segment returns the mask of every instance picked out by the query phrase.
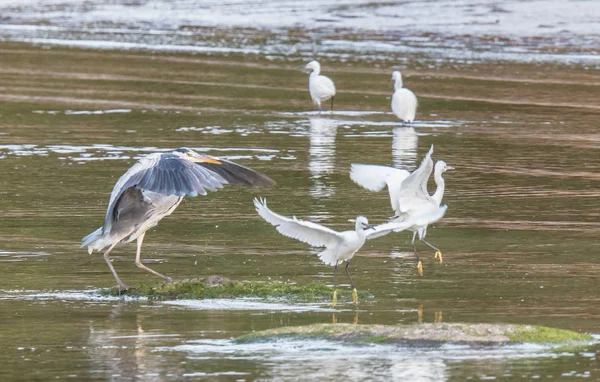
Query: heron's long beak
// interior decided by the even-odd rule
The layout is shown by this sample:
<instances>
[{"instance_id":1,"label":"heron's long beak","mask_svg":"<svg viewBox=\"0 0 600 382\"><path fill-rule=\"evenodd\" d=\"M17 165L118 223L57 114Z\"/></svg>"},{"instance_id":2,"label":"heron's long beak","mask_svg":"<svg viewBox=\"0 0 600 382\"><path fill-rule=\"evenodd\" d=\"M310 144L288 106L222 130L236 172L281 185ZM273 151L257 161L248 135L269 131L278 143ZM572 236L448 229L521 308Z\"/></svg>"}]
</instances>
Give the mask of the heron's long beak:
<instances>
[{"instance_id":1,"label":"heron's long beak","mask_svg":"<svg viewBox=\"0 0 600 382\"><path fill-rule=\"evenodd\" d=\"M204 163L216 164L219 165L223 163L214 158L210 158L210 157L194 155L193 158L195 162Z\"/></svg>"}]
</instances>

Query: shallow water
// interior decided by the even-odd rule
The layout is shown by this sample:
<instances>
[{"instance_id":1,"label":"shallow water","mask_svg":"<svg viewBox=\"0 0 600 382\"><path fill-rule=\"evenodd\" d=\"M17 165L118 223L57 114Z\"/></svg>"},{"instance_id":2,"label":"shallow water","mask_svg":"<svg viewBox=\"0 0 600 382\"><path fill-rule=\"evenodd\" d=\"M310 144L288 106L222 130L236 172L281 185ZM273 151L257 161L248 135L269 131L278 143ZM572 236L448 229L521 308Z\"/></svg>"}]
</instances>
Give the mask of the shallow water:
<instances>
[{"instance_id":1,"label":"shallow water","mask_svg":"<svg viewBox=\"0 0 600 382\"><path fill-rule=\"evenodd\" d=\"M392 90L387 65L372 71L372 64L329 61L323 70L333 76L339 90L334 114L313 112L306 91L306 76L294 69L300 62L297 57L278 63L244 55L191 56L186 54L98 51L5 43L0 45L0 76L2 83L0 114L0 260L3 272L0 287L3 374L4 378L175 379L292 379L296 376L365 379L453 380L499 378L598 377L597 344L573 351L525 346L482 349L451 345L423 348L383 345L361 346L322 342L284 342L243 346L228 340L253 330L333 321L388 324L423 322L501 322L539 324L599 334L597 295L600 169L597 96L600 85L598 74L581 66L492 63L466 64L426 71L423 62L415 61L404 82L421 98L417 123L403 128L387 110ZM81 238L101 225L112 185L136 159L148 153L184 146L235 161L270 175L278 185L262 189L228 187L204 197L186 198L176 212L147 234L143 252L150 267L179 279L220 274L235 279L333 283L332 269L320 263L313 248L280 235L253 212L252 197L264 196L274 211L320 222L338 230L352 227L347 220L363 213L373 222L382 222L392 214L386 192L371 193L356 186L347 176L351 162L386 164L413 170L433 143L435 157L457 168L446 173L448 214L428 230L428 240L443 249L444 264L437 264L425 246L419 246L426 274L418 278L408 232L368 242L349 266L359 289L372 295L354 308L347 283L342 286L339 305L333 313L329 305L295 305L285 301L221 300L206 302L155 302L97 297L92 291L115 283L101 256L78 248ZM135 246L126 244L113 252L115 268L127 284L154 281L133 265ZM564 82L551 75L560 68Z\"/></svg>"}]
</instances>

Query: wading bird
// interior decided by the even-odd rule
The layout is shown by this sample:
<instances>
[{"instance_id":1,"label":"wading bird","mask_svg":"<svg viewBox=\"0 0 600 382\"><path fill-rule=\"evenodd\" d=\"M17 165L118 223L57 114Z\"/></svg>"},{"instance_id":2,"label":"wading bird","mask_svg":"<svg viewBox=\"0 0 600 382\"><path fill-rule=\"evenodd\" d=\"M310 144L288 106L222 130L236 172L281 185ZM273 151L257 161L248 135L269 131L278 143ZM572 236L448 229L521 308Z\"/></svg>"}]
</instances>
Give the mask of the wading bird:
<instances>
[{"instance_id":1,"label":"wading bird","mask_svg":"<svg viewBox=\"0 0 600 382\"><path fill-rule=\"evenodd\" d=\"M297 219L295 216L291 218L285 217L272 211L267 207L266 200L254 198L254 204L259 215L266 221L276 227L277 231L283 235L300 241L316 247L326 247L326 249L318 254L319 258L326 264L334 267L334 290L332 299L333 307L337 302L336 275L338 265L346 261L345 272L350 281L353 291L352 295L354 303L358 304L357 290L348 269L351 260L355 254L364 244L367 239L372 239L383 236L393 231L400 231L409 227L410 223L402 222L387 223L375 226L370 225L366 217L358 216L355 221L355 230L338 232L316 223Z\"/></svg>"},{"instance_id":2,"label":"wading bird","mask_svg":"<svg viewBox=\"0 0 600 382\"><path fill-rule=\"evenodd\" d=\"M394 114L403 122L410 123L414 121L418 103L417 98L411 90L403 87L402 74L398 71L394 71L392 74L392 79L394 82L394 93L392 97L391 107Z\"/></svg>"},{"instance_id":3,"label":"wading bird","mask_svg":"<svg viewBox=\"0 0 600 382\"><path fill-rule=\"evenodd\" d=\"M309 73L309 90L312 100L318 107L320 113L322 110L322 103L331 98L331 111L333 111L334 103L334 99L336 92L335 86L332 80L328 77L320 74L321 69L318 61L310 61L303 69Z\"/></svg>"},{"instance_id":4,"label":"wading bird","mask_svg":"<svg viewBox=\"0 0 600 382\"><path fill-rule=\"evenodd\" d=\"M84 238L81 247L87 246L90 254L95 250L100 251L108 247L104 254L104 258L117 282L119 293L129 288L120 279L111 262L109 254L117 244L124 241L129 242L137 239L136 265L143 270L160 277L171 283L172 279L151 269L142 263L141 248L146 231L157 225L159 221L173 212L185 196L207 195L206 190L215 191L227 184L241 184L251 186L271 185L275 182L264 175L243 166L212 156L199 154L189 148L180 148L168 153L153 153L138 160L117 182L112 190L106 215L104 225Z\"/></svg>"},{"instance_id":5,"label":"wading bird","mask_svg":"<svg viewBox=\"0 0 600 382\"><path fill-rule=\"evenodd\" d=\"M433 144L418 168L411 174L406 171L385 166L362 164L351 164L350 178L359 185L371 191L380 192L386 185L388 188L391 205L396 215L392 218L391 222L411 222L411 226L406 229L413 231L412 243L414 252L418 262L418 273L422 276L422 264L416 249L415 240L417 233L421 241L436 251L435 257L442 264L442 254L440 250L425 240L428 225L442 218L446 210L446 206L440 206L445 190L445 182L441 174L454 167L447 166L445 162L440 160L435 164L434 178L437 188L433 195L429 195L427 188L427 182L434 166L431 157L433 150Z\"/></svg>"}]
</instances>

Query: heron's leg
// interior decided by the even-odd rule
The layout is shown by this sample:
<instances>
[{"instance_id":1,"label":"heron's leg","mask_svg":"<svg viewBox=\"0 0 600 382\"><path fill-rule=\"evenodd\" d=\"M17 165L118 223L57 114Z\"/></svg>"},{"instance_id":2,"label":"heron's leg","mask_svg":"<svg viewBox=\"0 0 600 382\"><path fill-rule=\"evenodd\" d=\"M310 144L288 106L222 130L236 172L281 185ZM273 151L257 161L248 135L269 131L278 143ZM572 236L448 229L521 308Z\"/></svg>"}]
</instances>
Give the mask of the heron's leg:
<instances>
[{"instance_id":1,"label":"heron's leg","mask_svg":"<svg viewBox=\"0 0 600 382\"><path fill-rule=\"evenodd\" d=\"M435 255L435 259L438 259L440 264L443 263L443 260L441 251L436 247L423 239L420 240L436 251Z\"/></svg>"},{"instance_id":2,"label":"heron's leg","mask_svg":"<svg viewBox=\"0 0 600 382\"><path fill-rule=\"evenodd\" d=\"M417 267L419 276L423 276L423 268L422 263L419 257L416 249L415 240L417 233L417 231L415 231L413 235L412 241L413 249L415 255L418 263L417 262Z\"/></svg>"},{"instance_id":3,"label":"heron's leg","mask_svg":"<svg viewBox=\"0 0 600 382\"><path fill-rule=\"evenodd\" d=\"M337 287L336 280L337 266L337 262L334 268L334 280L333 285L334 283L333 290L334 288L333 294L332 301L332 305L334 308L337 302Z\"/></svg>"},{"instance_id":4,"label":"heron's leg","mask_svg":"<svg viewBox=\"0 0 600 382\"><path fill-rule=\"evenodd\" d=\"M334 102L334 96L332 96L331 101L331 110L330 110L333 114Z\"/></svg>"},{"instance_id":5,"label":"heron's leg","mask_svg":"<svg viewBox=\"0 0 600 382\"><path fill-rule=\"evenodd\" d=\"M118 275L112 264L112 262L109 255L112 250L118 243L113 243L104 254L103 256L118 284L118 292L121 296L121 292L126 290L130 288L122 282L118 276Z\"/></svg>"},{"instance_id":6,"label":"heron's leg","mask_svg":"<svg viewBox=\"0 0 600 382\"><path fill-rule=\"evenodd\" d=\"M352 296L354 304L358 304L357 290L353 281L349 273L349 266L350 262L348 261L345 268L345 272L349 279L351 283L351 287L353 288Z\"/></svg>"},{"instance_id":7,"label":"heron's leg","mask_svg":"<svg viewBox=\"0 0 600 382\"><path fill-rule=\"evenodd\" d=\"M146 233L142 233L137 239L137 247L136 258L135 262L136 266L142 269L147 272L151 273L162 278L166 281L169 282L174 282L171 278L153 270L143 264L141 260L141 248L145 234Z\"/></svg>"}]
</instances>

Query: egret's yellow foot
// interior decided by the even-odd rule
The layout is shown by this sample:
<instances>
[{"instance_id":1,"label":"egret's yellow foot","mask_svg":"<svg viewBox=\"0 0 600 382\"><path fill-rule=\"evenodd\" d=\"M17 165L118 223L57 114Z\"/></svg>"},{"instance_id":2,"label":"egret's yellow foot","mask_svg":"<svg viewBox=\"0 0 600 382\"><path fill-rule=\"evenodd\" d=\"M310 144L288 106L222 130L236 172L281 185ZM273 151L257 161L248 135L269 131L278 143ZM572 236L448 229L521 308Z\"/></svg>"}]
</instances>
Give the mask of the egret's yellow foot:
<instances>
[{"instance_id":1,"label":"egret's yellow foot","mask_svg":"<svg viewBox=\"0 0 600 382\"><path fill-rule=\"evenodd\" d=\"M435 323L442 323L443 321L443 316L441 310L440 312L436 312L435 315Z\"/></svg>"},{"instance_id":2,"label":"egret's yellow foot","mask_svg":"<svg viewBox=\"0 0 600 382\"><path fill-rule=\"evenodd\" d=\"M337 303L337 290L338 289L334 290L332 298L332 307L336 307L335 306Z\"/></svg>"},{"instance_id":3,"label":"egret's yellow foot","mask_svg":"<svg viewBox=\"0 0 600 382\"><path fill-rule=\"evenodd\" d=\"M332 315L332 322L333 324L337 324L337 318L334 312Z\"/></svg>"},{"instance_id":4,"label":"egret's yellow foot","mask_svg":"<svg viewBox=\"0 0 600 382\"><path fill-rule=\"evenodd\" d=\"M358 289L354 288L352 294L353 302L356 304L358 304L358 301L357 290Z\"/></svg>"},{"instance_id":5,"label":"egret's yellow foot","mask_svg":"<svg viewBox=\"0 0 600 382\"><path fill-rule=\"evenodd\" d=\"M435 255L435 259L438 259L440 264L443 263L442 253L438 250L439 251L436 251Z\"/></svg>"},{"instance_id":6,"label":"egret's yellow foot","mask_svg":"<svg viewBox=\"0 0 600 382\"><path fill-rule=\"evenodd\" d=\"M358 325L358 312L357 312L354 317L353 323L356 325L357 323Z\"/></svg>"},{"instance_id":7,"label":"egret's yellow foot","mask_svg":"<svg viewBox=\"0 0 600 382\"><path fill-rule=\"evenodd\" d=\"M418 275L421 276L423 276L423 268L422 263L419 259L417 267L418 271Z\"/></svg>"},{"instance_id":8,"label":"egret's yellow foot","mask_svg":"<svg viewBox=\"0 0 600 382\"><path fill-rule=\"evenodd\" d=\"M423 305L419 303L417 311L418 317L418 323L421 324L423 320Z\"/></svg>"}]
</instances>

